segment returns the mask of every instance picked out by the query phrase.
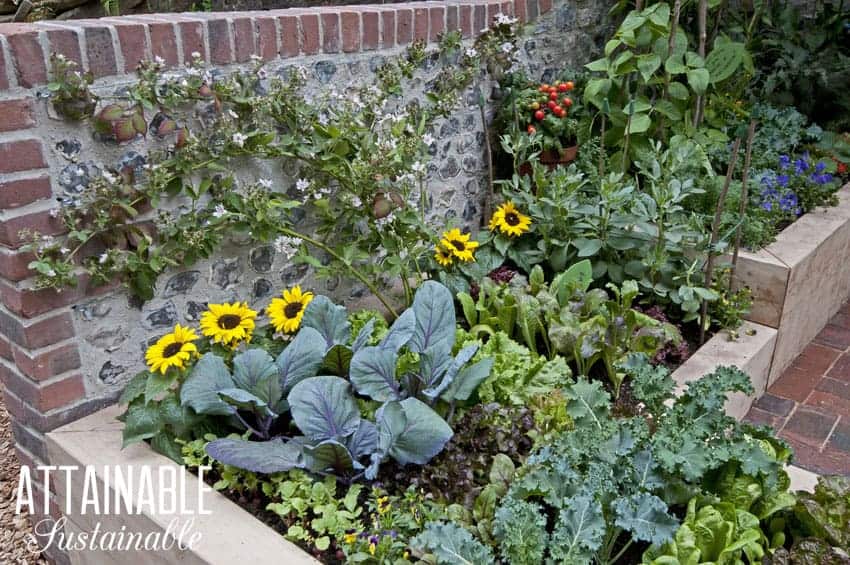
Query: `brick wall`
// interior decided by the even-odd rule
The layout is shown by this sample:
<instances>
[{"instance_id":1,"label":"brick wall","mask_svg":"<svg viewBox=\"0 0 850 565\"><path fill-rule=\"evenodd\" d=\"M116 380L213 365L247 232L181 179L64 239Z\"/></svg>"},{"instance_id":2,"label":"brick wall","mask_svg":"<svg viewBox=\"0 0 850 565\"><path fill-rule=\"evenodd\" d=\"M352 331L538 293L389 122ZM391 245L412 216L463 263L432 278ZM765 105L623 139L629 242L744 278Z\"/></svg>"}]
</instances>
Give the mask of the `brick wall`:
<instances>
[{"instance_id":1,"label":"brick wall","mask_svg":"<svg viewBox=\"0 0 850 565\"><path fill-rule=\"evenodd\" d=\"M163 14L28 24L0 24L0 378L21 462L32 465L47 462L42 434L114 402L126 380L142 366L142 353L148 340L167 330L177 316L203 302L243 298L259 285L277 290L295 276L283 266L277 282L264 279L271 267L254 265L255 254L263 258L264 249L245 250L244 244L202 265L165 275L150 306L133 307L119 288L92 288L83 277L77 287L59 291L33 289L28 254L21 252L20 229L31 228L46 234L60 234L63 226L51 213L63 193L69 166L79 171L144 153L146 140L129 147L104 148L91 141L87 125L61 123L51 116L47 102L48 56L53 52L65 55L96 76L95 90L109 94L129 82L139 61L159 56L176 69L197 53L226 73L256 56L280 68L296 63L315 67L318 83L327 82L329 69L339 78L367 78L376 58L397 52L417 38L433 41L446 29L460 29L468 40L477 35L500 11L530 22L530 32L519 44L533 74L542 76L566 63L578 65L588 61L609 32L600 23L610 3L591 0L497 0L464 0L444 2L304 8L255 12ZM440 143L430 167L429 182L445 215L477 223L476 199L483 190L483 134L473 102L467 112L438 125ZM490 85L475 85L466 100L477 100L477 91L489 92ZM80 152L69 162L65 153L68 141ZM333 294L337 287L329 285L317 291ZM209 268L210 281L199 274ZM230 273L234 264L245 272Z\"/></svg>"}]
</instances>

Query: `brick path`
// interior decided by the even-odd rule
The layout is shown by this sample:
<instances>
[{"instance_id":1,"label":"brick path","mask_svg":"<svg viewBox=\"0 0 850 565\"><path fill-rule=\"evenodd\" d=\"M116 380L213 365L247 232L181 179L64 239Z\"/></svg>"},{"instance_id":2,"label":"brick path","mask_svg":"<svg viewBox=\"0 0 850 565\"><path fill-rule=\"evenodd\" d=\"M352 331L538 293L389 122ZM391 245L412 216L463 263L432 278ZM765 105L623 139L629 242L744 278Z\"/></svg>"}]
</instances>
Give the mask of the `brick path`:
<instances>
[{"instance_id":1,"label":"brick path","mask_svg":"<svg viewBox=\"0 0 850 565\"><path fill-rule=\"evenodd\" d=\"M850 302L848 302L784 373L753 406L745 419L754 423L771 425L795 450L795 465L820 474L841 474L850 476Z\"/></svg>"}]
</instances>

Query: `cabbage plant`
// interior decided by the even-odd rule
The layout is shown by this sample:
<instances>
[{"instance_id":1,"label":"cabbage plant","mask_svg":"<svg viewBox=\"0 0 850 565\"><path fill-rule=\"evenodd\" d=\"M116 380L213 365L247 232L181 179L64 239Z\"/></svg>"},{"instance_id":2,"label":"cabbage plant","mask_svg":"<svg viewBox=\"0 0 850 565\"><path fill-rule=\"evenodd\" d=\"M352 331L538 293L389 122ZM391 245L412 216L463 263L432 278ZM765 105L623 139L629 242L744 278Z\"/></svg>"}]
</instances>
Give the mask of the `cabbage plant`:
<instances>
[{"instance_id":1,"label":"cabbage plant","mask_svg":"<svg viewBox=\"0 0 850 565\"><path fill-rule=\"evenodd\" d=\"M369 345L375 324L367 323L352 340L346 309L319 295L307 307L300 332L276 359L261 349L251 349L234 357L231 371L223 359L210 352L201 358L181 388L181 403L199 413L230 417L259 441L233 438L216 439L206 446L207 453L219 462L255 472L272 473L298 468L345 477L375 479L380 464L390 456L401 464L424 464L441 451L454 432L438 411L467 400L492 369L492 357L470 364L479 344L467 345L454 354L456 323L453 299L447 288L430 280L419 287L411 307L399 316L377 345ZM363 417L356 396L382 403L371 417ZM286 429L284 416L298 429L294 435L273 437L272 429Z\"/></svg>"}]
</instances>

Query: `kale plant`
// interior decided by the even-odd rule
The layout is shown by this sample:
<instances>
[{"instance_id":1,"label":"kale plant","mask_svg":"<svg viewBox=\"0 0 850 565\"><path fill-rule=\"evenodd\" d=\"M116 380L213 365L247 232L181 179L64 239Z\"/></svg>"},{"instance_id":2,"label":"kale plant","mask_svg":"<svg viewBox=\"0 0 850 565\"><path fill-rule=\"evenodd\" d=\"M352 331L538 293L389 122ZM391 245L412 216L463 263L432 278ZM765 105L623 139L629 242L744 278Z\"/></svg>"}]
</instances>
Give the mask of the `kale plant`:
<instances>
[{"instance_id":1,"label":"kale plant","mask_svg":"<svg viewBox=\"0 0 850 565\"><path fill-rule=\"evenodd\" d=\"M363 476L374 480L381 462L390 456L401 464L424 464L441 451L454 432L435 409L466 401L491 370L492 359L482 359L473 364L467 364L477 352L477 343L465 346L453 357L456 324L453 300L448 290L438 283L428 281L418 289L412 306L399 317L376 345L370 345L375 319L368 320L354 337L344 308L323 297L316 297L306 309L301 330L276 360L263 350L251 349L234 357L231 370L222 358L208 353L199 360L180 392L182 403L200 414L223 416L261 441L225 438L207 444L207 452L217 461L254 472L273 473L298 468L354 479ZM373 418L362 418L356 395L381 403Z\"/></svg>"}]
</instances>

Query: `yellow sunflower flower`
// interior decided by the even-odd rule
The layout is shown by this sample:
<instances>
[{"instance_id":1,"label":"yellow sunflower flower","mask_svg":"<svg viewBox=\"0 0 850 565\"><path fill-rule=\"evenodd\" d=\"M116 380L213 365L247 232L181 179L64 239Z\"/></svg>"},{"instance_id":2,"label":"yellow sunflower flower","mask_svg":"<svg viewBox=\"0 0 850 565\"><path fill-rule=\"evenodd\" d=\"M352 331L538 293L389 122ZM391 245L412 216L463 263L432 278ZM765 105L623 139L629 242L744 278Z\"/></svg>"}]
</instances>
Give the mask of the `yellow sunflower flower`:
<instances>
[{"instance_id":1,"label":"yellow sunflower flower","mask_svg":"<svg viewBox=\"0 0 850 565\"><path fill-rule=\"evenodd\" d=\"M489 223L489 229L494 232L496 229L509 236L519 236L528 231L531 225L531 221L530 217L520 213L513 203L509 201L503 204L494 212Z\"/></svg>"},{"instance_id":2,"label":"yellow sunflower flower","mask_svg":"<svg viewBox=\"0 0 850 565\"><path fill-rule=\"evenodd\" d=\"M213 342L234 347L241 341L250 341L255 325L256 311L250 309L246 303L233 302L235 303L210 304L208 310L201 316L200 325L203 335L211 338Z\"/></svg>"},{"instance_id":3,"label":"yellow sunflower flower","mask_svg":"<svg viewBox=\"0 0 850 565\"><path fill-rule=\"evenodd\" d=\"M467 262L474 261L474 251L479 245L478 241L470 240L471 234L463 234L456 228L443 233L443 237L439 244L451 252L454 257L462 261Z\"/></svg>"},{"instance_id":4,"label":"yellow sunflower flower","mask_svg":"<svg viewBox=\"0 0 850 565\"><path fill-rule=\"evenodd\" d=\"M192 342L199 338L192 329L176 324L173 332L165 335L146 350L146 362L151 372L159 372L164 375L172 367L182 370L193 355L197 355L198 351L196 347Z\"/></svg>"},{"instance_id":5,"label":"yellow sunflower flower","mask_svg":"<svg viewBox=\"0 0 850 565\"><path fill-rule=\"evenodd\" d=\"M283 290L283 298L277 298L273 299L267 309L267 313L274 327L277 332L293 333L299 328L306 308L315 295L311 292L302 292L300 286L296 285L290 290Z\"/></svg>"},{"instance_id":6,"label":"yellow sunflower flower","mask_svg":"<svg viewBox=\"0 0 850 565\"><path fill-rule=\"evenodd\" d=\"M450 266L453 262L453 256L451 252L443 247L441 244L437 244L435 248L435 259L437 263L444 267Z\"/></svg>"}]
</instances>

